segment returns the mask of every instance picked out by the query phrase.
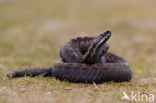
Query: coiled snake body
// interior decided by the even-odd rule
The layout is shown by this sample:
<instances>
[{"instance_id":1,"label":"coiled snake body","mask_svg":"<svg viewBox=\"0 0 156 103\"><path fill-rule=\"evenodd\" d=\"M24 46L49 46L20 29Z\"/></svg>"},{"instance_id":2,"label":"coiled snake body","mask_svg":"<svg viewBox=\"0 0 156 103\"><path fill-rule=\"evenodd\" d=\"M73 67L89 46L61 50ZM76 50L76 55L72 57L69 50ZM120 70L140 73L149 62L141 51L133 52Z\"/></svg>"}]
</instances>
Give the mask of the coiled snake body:
<instances>
[{"instance_id":1,"label":"coiled snake body","mask_svg":"<svg viewBox=\"0 0 156 103\"><path fill-rule=\"evenodd\" d=\"M11 72L6 75L10 78L29 76L33 76L31 77L41 74L45 76L52 76L60 80L66 80L70 82L75 82L79 83L82 82L87 83L91 83L95 82L96 83L100 83L110 81L120 82L123 81L130 81L132 77L132 73L128 64L128 63L121 58L111 53L107 52L107 51L109 47L108 40L112 33L108 30L104 32L95 37L79 37L75 39L73 39L68 42L61 48L60 53L62 60L56 62L54 66L49 68L19 69Z\"/></svg>"}]
</instances>

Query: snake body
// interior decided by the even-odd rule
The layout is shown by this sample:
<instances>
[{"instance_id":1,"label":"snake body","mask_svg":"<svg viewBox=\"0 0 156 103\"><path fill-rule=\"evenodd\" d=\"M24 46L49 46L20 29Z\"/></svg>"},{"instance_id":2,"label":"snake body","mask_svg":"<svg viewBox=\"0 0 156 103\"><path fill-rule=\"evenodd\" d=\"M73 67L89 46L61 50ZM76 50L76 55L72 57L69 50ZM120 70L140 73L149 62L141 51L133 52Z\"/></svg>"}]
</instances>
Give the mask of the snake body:
<instances>
[{"instance_id":1,"label":"snake body","mask_svg":"<svg viewBox=\"0 0 156 103\"><path fill-rule=\"evenodd\" d=\"M60 51L60 55L62 60L56 62L53 67L45 68L19 69L11 72L6 75L10 78L29 76L33 76L31 77L38 75L51 76L56 78L60 80L66 80L70 82L74 82L79 83L83 82L84 83L91 83L95 82L96 83L100 83L110 81L120 82L123 81L130 81L132 77L132 73L130 68L128 64L125 60L118 56L107 51L109 47L109 46L108 42L107 42L111 35L111 33L109 30L102 33L95 37L79 37L75 39L72 39L63 46Z\"/></svg>"}]
</instances>

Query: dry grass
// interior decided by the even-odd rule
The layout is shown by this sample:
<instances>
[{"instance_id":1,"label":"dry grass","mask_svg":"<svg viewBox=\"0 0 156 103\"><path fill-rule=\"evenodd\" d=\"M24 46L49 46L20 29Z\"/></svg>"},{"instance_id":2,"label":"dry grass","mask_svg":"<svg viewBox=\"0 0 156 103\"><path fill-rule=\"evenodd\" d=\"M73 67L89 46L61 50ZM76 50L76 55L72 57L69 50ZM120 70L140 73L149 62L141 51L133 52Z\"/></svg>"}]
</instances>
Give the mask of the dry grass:
<instances>
[{"instance_id":1,"label":"dry grass","mask_svg":"<svg viewBox=\"0 0 156 103\"><path fill-rule=\"evenodd\" d=\"M80 0L78 1L72 0L0 0L0 103L53 103L105 103L113 103L128 102L121 100L123 90L129 94L133 91L144 93L152 93L156 95L156 55L155 51L156 39L156 25L155 0L116 0L118 1L110 0L109 1L99 0L94 1L88 0ZM40 76L33 78L22 78L10 80L5 75L10 71L18 68L35 67L37 66L42 67L48 67L53 65L56 60L60 59L59 54L59 50L62 45L71 38L79 36L83 36L94 35L107 29L111 29L113 33L110 42L110 51L126 59L129 63L133 72L133 78L131 82L127 83L116 83L110 82L97 85L97 87L92 84L77 84L59 81L54 78L45 78Z\"/></svg>"}]
</instances>

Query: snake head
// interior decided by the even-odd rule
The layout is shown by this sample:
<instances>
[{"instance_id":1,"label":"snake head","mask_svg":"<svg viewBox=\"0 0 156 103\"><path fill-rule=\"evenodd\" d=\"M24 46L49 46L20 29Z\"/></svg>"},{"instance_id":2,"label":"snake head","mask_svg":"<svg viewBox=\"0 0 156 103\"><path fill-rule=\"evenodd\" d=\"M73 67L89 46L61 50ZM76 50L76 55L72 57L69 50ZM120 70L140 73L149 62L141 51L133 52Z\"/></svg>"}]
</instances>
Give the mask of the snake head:
<instances>
[{"instance_id":1,"label":"snake head","mask_svg":"<svg viewBox=\"0 0 156 103\"><path fill-rule=\"evenodd\" d=\"M100 60L101 56L105 54L107 51L109 47L108 42L107 42L111 35L111 31L109 30L108 30L104 32L95 37L94 38L91 45L88 50L83 57L83 62L88 63L95 63L97 61L98 62Z\"/></svg>"},{"instance_id":2,"label":"snake head","mask_svg":"<svg viewBox=\"0 0 156 103\"><path fill-rule=\"evenodd\" d=\"M96 54L94 55L98 55L96 57L96 61L94 62L100 62L101 58L107 51L109 47L109 43L107 42L111 35L111 31L109 30L106 31L100 34L95 38L93 42L93 46L95 46L94 49Z\"/></svg>"},{"instance_id":3,"label":"snake head","mask_svg":"<svg viewBox=\"0 0 156 103\"><path fill-rule=\"evenodd\" d=\"M93 41L93 47L97 48L100 47L107 42L111 35L111 31L109 30L108 30L104 32L95 37L95 39Z\"/></svg>"}]
</instances>

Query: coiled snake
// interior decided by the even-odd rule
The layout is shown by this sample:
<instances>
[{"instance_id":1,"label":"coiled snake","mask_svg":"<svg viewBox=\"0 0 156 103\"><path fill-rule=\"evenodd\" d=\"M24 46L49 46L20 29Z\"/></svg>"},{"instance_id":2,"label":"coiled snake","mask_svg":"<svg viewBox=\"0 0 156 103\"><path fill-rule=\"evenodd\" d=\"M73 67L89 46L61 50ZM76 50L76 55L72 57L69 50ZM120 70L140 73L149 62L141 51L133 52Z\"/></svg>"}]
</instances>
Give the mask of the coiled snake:
<instances>
[{"instance_id":1,"label":"coiled snake","mask_svg":"<svg viewBox=\"0 0 156 103\"><path fill-rule=\"evenodd\" d=\"M109 46L108 42L107 42L111 35L111 31L108 30L104 32L95 37L79 37L75 39L73 39L68 42L61 48L60 53L62 60L56 62L54 66L49 68L19 69L11 72L6 75L10 78L29 76L33 76L31 77L41 74L45 76L51 76L56 78L60 80L66 80L70 82L75 82L79 83L82 82L87 83L91 83L95 82L96 83L100 83L110 81L120 82L123 81L130 81L132 77L132 73L128 64L128 63L121 58L111 53L107 52Z\"/></svg>"}]
</instances>

